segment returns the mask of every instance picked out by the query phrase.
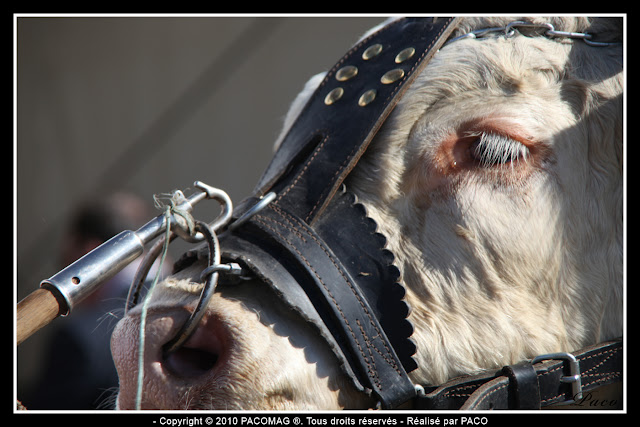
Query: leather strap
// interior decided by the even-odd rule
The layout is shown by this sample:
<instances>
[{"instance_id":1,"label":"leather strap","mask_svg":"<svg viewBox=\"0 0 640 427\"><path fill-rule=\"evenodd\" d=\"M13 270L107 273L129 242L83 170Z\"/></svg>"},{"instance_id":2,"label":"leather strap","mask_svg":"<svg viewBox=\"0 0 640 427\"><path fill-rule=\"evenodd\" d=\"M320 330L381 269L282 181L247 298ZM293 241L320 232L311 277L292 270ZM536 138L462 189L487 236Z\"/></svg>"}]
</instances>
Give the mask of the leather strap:
<instances>
[{"instance_id":1,"label":"leather strap","mask_svg":"<svg viewBox=\"0 0 640 427\"><path fill-rule=\"evenodd\" d=\"M345 54L327 74L287 134L259 182L255 192L258 197L274 190L278 195L277 203L285 210L311 224L323 210L366 149L380 127L410 84L446 40L457 24L458 18L402 18L394 21L361 41ZM370 91L375 91L375 98L365 105L361 98Z\"/></svg>"},{"instance_id":2,"label":"leather strap","mask_svg":"<svg viewBox=\"0 0 640 427\"><path fill-rule=\"evenodd\" d=\"M312 296L315 306L326 312L323 319L330 328L335 338L341 345L361 383L375 393L385 408L391 408L403 403L412 398L415 393L414 385L409 379L366 298L343 264L317 233L303 221L273 206L257 216L251 221L262 230L267 231L263 238L272 238L275 243L292 256L294 262L306 272L306 279L303 285Z\"/></svg>"},{"instance_id":3,"label":"leather strap","mask_svg":"<svg viewBox=\"0 0 640 427\"><path fill-rule=\"evenodd\" d=\"M275 254L276 261L287 264L285 270L266 279L275 289L282 283L291 288L296 282L303 291L290 293L310 300L318 316L326 325L315 325L326 334L331 334L330 346L337 345L341 351L334 351L339 359L350 366L344 371L350 374L356 386L374 395L383 408L393 408L413 398L417 392L406 372L416 367L412 357L416 346L408 339L413 329L406 319L409 309L403 301L404 289L396 282L399 274L391 269L393 255L384 249L385 239L375 237L375 223L355 206L355 201L336 196L337 190L365 151L378 130L413 80L442 45L458 23L458 18L403 18L394 21L359 42L329 71L287 134L256 187L256 196L236 208L234 217L242 217L266 192L275 192L277 197L269 206L221 239L221 247L225 253L227 240L243 239L261 250L253 258L244 252L234 254L252 264L257 256L266 258ZM293 307L309 306L297 301L281 288L283 299ZM332 214L320 215L330 209Z\"/></svg>"},{"instance_id":4,"label":"leather strap","mask_svg":"<svg viewBox=\"0 0 640 427\"><path fill-rule=\"evenodd\" d=\"M571 375L564 360L549 360L532 365L528 362L535 373L535 377L531 376L531 371L523 364L506 367L494 374L486 374L458 378L429 391L424 395L417 398L416 405L417 409L438 409L447 410L530 409L544 407L563 402L571 402L575 398L571 384L562 380ZM574 354L579 363L582 392L588 392L601 386L621 381L623 377L623 348L622 339L593 345Z\"/></svg>"},{"instance_id":5,"label":"leather strap","mask_svg":"<svg viewBox=\"0 0 640 427\"><path fill-rule=\"evenodd\" d=\"M525 361L518 364L504 367L502 371L508 379L510 389L508 394L513 400L508 405L515 409L540 409L540 394L537 374L531 362Z\"/></svg>"},{"instance_id":6,"label":"leather strap","mask_svg":"<svg viewBox=\"0 0 640 427\"><path fill-rule=\"evenodd\" d=\"M314 227L275 204L268 206L231 234L225 233L220 238L224 258L240 263L254 272L256 276L270 285L284 302L317 328L343 365L344 372L351 377L357 388L370 394L385 408L394 408L416 397L415 387L405 371L417 367L411 356L415 353L415 344L408 339L414 330L406 318L410 309L403 300L404 288L396 282L400 273L392 266L393 258L390 252L384 250L385 239L374 231L377 227L351 193L342 193L336 196Z\"/></svg>"}]
</instances>

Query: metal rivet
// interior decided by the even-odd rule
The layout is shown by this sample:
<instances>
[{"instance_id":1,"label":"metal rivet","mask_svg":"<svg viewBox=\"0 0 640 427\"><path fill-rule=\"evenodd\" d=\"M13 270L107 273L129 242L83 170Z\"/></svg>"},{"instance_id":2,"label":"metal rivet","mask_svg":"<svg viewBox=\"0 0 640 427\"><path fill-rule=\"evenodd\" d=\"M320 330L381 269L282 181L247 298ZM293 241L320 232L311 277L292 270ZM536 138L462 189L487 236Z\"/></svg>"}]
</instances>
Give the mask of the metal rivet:
<instances>
[{"instance_id":1,"label":"metal rivet","mask_svg":"<svg viewBox=\"0 0 640 427\"><path fill-rule=\"evenodd\" d=\"M337 87L327 94L324 101L326 105L331 105L337 101L343 96L344 92L343 88L339 87Z\"/></svg>"},{"instance_id":2,"label":"metal rivet","mask_svg":"<svg viewBox=\"0 0 640 427\"><path fill-rule=\"evenodd\" d=\"M404 70L397 68L399 69L394 69L384 74L381 78L381 83L386 84L390 84L404 77Z\"/></svg>"},{"instance_id":3,"label":"metal rivet","mask_svg":"<svg viewBox=\"0 0 640 427\"><path fill-rule=\"evenodd\" d=\"M354 77L358 74L358 68L354 66L350 65L348 65L338 70L335 76L335 78L339 81L345 81L350 79Z\"/></svg>"},{"instance_id":4,"label":"metal rivet","mask_svg":"<svg viewBox=\"0 0 640 427\"><path fill-rule=\"evenodd\" d=\"M363 93L359 99L358 104L359 106L363 107L367 105L373 101L376 98L377 92L375 89L370 89Z\"/></svg>"},{"instance_id":5,"label":"metal rivet","mask_svg":"<svg viewBox=\"0 0 640 427\"><path fill-rule=\"evenodd\" d=\"M369 47L363 52L362 57L365 60L369 60L373 58L381 53L384 47L380 44L375 44Z\"/></svg>"},{"instance_id":6,"label":"metal rivet","mask_svg":"<svg viewBox=\"0 0 640 427\"><path fill-rule=\"evenodd\" d=\"M412 46L403 50L396 56L395 61L397 63L401 63L409 59L415 54L415 50Z\"/></svg>"}]
</instances>

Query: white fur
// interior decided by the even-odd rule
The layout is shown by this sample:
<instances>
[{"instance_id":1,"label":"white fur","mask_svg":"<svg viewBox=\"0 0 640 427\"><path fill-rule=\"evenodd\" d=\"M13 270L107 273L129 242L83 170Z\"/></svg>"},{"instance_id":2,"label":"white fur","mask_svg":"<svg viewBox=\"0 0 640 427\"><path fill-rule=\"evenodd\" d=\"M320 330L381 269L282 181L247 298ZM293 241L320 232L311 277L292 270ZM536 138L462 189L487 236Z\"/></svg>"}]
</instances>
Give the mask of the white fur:
<instances>
[{"instance_id":1,"label":"white fur","mask_svg":"<svg viewBox=\"0 0 640 427\"><path fill-rule=\"evenodd\" d=\"M543 353L575 350L587 345L622 335L622 99L621 48L591 48L580 42L556 41L538 37L495 38L483 40L460 40L441 49L395 109L347 181L387 237L403 275L417 347L418 369L410 374L416 383L437 385L453 377L499 367ZM209 377L184 381L167 373L155 352L156 377L148 377L147 406L266 409L358 407L372 403L345 382L328 350L306 325L290 317L258 284L249 284L228 294L216 295L207 313L233 332L233 356L223 371ZM470 122L498 128L511 139L513 133L530 145L525 157L508 165L453 163L446 141L460 141L474 134L462 130ZM121 377L120 408L131 405L131 398L137 317L135 312L119 324L111 346ZM167 280L160 290L152 325L167 322L162 310L183 306L196 297L187 278ZM553 19L556 30L583 31L591 24L584 18ZM474 28L503 25L516 18L467 19L458 33ZM288 127L321 77L313 78L293 105L284 125ZM502 143L512 154L525 152L512 141ZM156 348L172 330L159 327ZM198 267L184 273L196 277Z\"/></svg>"}]
</instances>

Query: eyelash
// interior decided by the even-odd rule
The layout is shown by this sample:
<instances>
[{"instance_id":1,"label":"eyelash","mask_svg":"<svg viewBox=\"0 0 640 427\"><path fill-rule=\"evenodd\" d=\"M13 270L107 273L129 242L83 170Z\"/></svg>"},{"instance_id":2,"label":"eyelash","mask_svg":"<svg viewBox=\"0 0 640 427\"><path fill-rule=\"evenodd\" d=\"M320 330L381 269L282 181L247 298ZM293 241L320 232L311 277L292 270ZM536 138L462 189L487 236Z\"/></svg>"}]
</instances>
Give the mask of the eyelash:
<instances>
[{"instance_id":1,"label":"eyelash","mask_svg":"<svg viewBox=\"0 0 640 427\"><path fill-rule=\"evenodd\" d=\"M523 144L517 141L502 135L493 133L483 133L476 136L476 137L469 147L470 156L482 167L489 168L498 165L503 165L522 160L526 162L530 153L528 148Z\"/></svg>"}]
</instances>

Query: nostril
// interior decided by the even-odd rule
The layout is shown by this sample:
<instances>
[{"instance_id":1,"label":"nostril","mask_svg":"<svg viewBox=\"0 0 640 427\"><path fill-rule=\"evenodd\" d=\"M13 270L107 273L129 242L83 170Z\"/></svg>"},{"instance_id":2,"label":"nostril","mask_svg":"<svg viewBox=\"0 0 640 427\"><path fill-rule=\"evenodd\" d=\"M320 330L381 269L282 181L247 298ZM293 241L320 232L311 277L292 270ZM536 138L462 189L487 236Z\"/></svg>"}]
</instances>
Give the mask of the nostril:
<instances>
[{"instance_id":1,"label":"nostril","mask_svg":"<svg viewBox=\"0 0 640 427\"><path fill-rule=\"evenodd\" d=\"M164 356L164 365L173 373L182 377L193 377L202 375L213 369L218 359L218 355L209 351L195 348L181 347Z\"/></svg>"},{"instance_id":2,"label":"nostril","mask_svg":"<svg viewBox=\"0 0 640 427\"><path fill-rule=\"evenodd\" d=\"M219 319L208 316L201 322L184 344L174 350L169 351L168 342L163 346L162 363L166 368L168 372L179 377L187 377L192 378L200 376L204 376L214 371L217 364L220 364L223 357L227 352L225 349L227 348L224 329Z\"/></svg>"}]
</instances>

